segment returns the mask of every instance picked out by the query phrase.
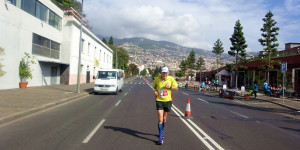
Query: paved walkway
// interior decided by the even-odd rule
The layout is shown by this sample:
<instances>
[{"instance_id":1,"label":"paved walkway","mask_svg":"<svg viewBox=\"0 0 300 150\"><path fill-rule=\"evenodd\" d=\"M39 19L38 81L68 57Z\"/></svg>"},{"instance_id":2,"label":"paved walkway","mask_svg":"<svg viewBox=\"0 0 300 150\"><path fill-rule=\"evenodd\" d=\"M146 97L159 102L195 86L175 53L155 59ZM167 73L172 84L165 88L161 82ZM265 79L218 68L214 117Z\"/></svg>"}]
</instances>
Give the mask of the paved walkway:
<instances>
[{"instance_id":1,"label":"paved walkway","mask_svg":"<svg viewBox=\"0 0 300 150\"><path fill-rule=\"evenodd\" d=\"M80 85L80 94L77 93L77 85L53 85L47 86L29 87L25 89L18 89L0 90L0 124L31 114L59 104L67 102L87 95L93 92L94 83L86 83ZM125 83L130 81L134 79L134 78L125 79Z\"/></svg>"},{"instance_id":2,"label":"paved walkway","mask_svg":"<svg viewBox=\"0 0 300 150\"><path fill-rule=\"evenodd\" d=\"M258 93L257 95L257 99L254 99L254 96L251 97L250 100L246 100L243 96L235 96L234 100L249 101L256 101L258 100L267 102L275 104L289 109L296 112L298 111L298 115L300 115L300 99L295 97L291 98L287 98L286 96L283 100L282 96L279 98L267 96L266 95L262 93ZM205 91L205 93L208 93L212 95L217 96L219 95L218 91ZM191 87L190 89L194 90L195 89ZM201 92L203 91L198 91ZM219 87L218 89L220 89Z\"/></svg>"}]
</instances>

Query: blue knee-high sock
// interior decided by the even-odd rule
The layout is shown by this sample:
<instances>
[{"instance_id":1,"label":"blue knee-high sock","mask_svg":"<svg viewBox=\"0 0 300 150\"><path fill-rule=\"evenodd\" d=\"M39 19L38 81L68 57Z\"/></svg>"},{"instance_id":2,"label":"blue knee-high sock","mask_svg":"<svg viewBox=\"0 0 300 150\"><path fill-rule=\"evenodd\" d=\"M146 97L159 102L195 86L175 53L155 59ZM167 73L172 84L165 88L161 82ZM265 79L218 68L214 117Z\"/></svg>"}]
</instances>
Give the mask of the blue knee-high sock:
<instances>
[{"instance_id":1,"label":"blue knee-high sock","mask_svg":"<svg viewBox=\"0 0 300 150\"><path fill-rule=\"evenodd\" d=\"M159 137L163 136L162 135L163 128L163 124L158 124Z\"/></svg>"},{"instance_id":2,"label":"blue knee-high sock","mask_svg":"<svg viewBox=\"0 0 300 150\"><path fill-rule=\"evenodd\" d=\"M166 122L164 122L162 123L163 127L162 129L163 131L166 124Z\"/></svg>"}]
</instances>

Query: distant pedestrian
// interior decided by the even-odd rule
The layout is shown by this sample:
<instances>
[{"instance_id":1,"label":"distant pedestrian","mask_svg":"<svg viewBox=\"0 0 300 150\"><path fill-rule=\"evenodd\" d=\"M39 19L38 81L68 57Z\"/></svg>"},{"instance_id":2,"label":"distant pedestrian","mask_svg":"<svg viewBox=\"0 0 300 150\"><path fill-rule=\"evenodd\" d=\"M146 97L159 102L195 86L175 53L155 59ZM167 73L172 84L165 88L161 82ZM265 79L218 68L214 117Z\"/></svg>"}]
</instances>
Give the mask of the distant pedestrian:
<instances>
[{"instance_id":1,"label":"distant pedestrian","mask_svg":"<svg viewBox=\"0 0 300 150\"><path fill-rule=\"evenodd\" d=\"M256 100L257 96L258 88L257 81L254 81L253 90L253 92Z\"/></svg>"},{"instance_id":2,"label":"distant pedestrian","mask_svg":"<svg viewBox=\"0 0 300 150\"><path fill-rule=\"evenodd\" d=\"M216 78L215 83L216 90L219 90L217 88L219 84L219 80L217 79Z\"/></svg>"},{"instance_id":3,"label":"distant pedestrian","mask_svg":"<svg viewBox=\"0 0 300 150\"><path fill-rule=\"evenodd\" d=\"M272 94L271 87L272 86L268 85L267 84L266 89L267 96L271 96Z\"/></svg>"},{"instance_id":4,"label":"distant pedestrian","mask_svg":"<svg viewBox=\"0 0 300 150\"><path fill-rule=\"evenodd\" d=\"M264 89L264 93L267 94L267 90L268 86L267 80L265 80L263 84Z\"/></svg>"},{"instance_id":5,"label":"distant pedestrian","mask_svg":"<svg viewBox=\"0 0 300 150\"><path fill-rule=\"evenodd\" d=\"M206 82L202 81L201 86L199 90L202 91L204 91L205 87L205 83Z\"/></svg>"},{"instance_id":6,"label":"distant pedestrian","mask_svg":"<svg viewBox=\"0 0 300 150\"><path fill-rule=\"evenodd\" d=\"M172 76L168 76L169 70L167 67L163 67L161 73L162 74L157 77L156 77L153 83L153 87L155 91L154 93L156 97L156 107L158 114L158 126L159 136L158 143L156 143L160 145L163 144L164 132L164 128L166 124L167 116L168 112L170 112L172 104L172 95L171 90L178 90L178 85L174 78Z\"/></svg>"}]
</instances>

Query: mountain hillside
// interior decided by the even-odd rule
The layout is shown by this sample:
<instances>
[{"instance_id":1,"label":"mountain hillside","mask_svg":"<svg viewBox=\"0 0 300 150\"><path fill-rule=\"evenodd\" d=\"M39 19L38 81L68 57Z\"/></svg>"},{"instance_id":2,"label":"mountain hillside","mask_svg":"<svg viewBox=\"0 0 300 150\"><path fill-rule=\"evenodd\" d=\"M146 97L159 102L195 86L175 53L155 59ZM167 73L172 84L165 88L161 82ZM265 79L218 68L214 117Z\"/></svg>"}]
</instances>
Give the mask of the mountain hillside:
<instances>
[{"instance_id":1,"label":"mountain hillside","mask_svg":"<svg viewBox=\"0 0 300 150\"><path fill-rule=\"evenodd\" d=\"M132 38L124 38L122 39L114 38L114 44L123 48L126 49L130 57L130 61L135 63L144 65L148 68L155 68L155 66L163 66L165 65L172 68L174 70L178 70L181 60L186 59L192 49L193 49L196 55L196 60L200 55L204 58L206 65L207 70L214 69L215 65L215 54L210 51L197 48L193 48L184 47L174 43L166 41L157 41L148 39L141 37L134 37ZM224 66L227 62L231 62L234 58L230 56L225 52L222 55L222 60ZM105 37L106 41L108 41L110 37ZM102 36L98 35L99 38L102 39Z\"/></svg>"}]
</instances>

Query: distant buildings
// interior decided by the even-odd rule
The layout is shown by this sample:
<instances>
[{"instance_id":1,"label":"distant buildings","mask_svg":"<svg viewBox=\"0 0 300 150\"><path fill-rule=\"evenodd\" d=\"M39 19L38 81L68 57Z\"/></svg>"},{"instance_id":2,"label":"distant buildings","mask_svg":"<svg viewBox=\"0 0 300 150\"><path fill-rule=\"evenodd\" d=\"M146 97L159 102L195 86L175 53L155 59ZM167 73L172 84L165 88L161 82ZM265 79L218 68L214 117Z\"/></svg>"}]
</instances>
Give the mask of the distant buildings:
<instances>
[{"instance_id":1,"label":"distant buildings","mask_svg":"<svg viewBox=\"0 0 300 150\"><path fill-rule=\"evenodd\" d=\"M248 88L252 88L253 82L257 81L260 88L262 88L262 84L267 78L267 69L263 69L259 68L266 63L260 60L255 61L251 61L246 64L247 69L241 70L235 72L226 67L222 67L218 69L218 74L216 70L208 71L203 74L204 77L208 77L210 79L214 79L217 75L220 81L230 87L235 87L235 74L237 74L237 85L239 89L242 85ZM280 62L278 63L287 62L287 70L285 73L286 77L285 78L285 85L288 91L291 91L291 93L300 93L300 43L287 43L286 46L287 49L278 52L278 56L271 59ZM278 87L279 85L283 83L283 78L284 74L281 71L280 64L274 65L274 69L271 69L269 75L269 84L274 87ZM224 74L225 70L229 73ZM198 72L198 81L200 78ZM223 75L219 73L223 71Z\"/></svg>"}]
</instances>

